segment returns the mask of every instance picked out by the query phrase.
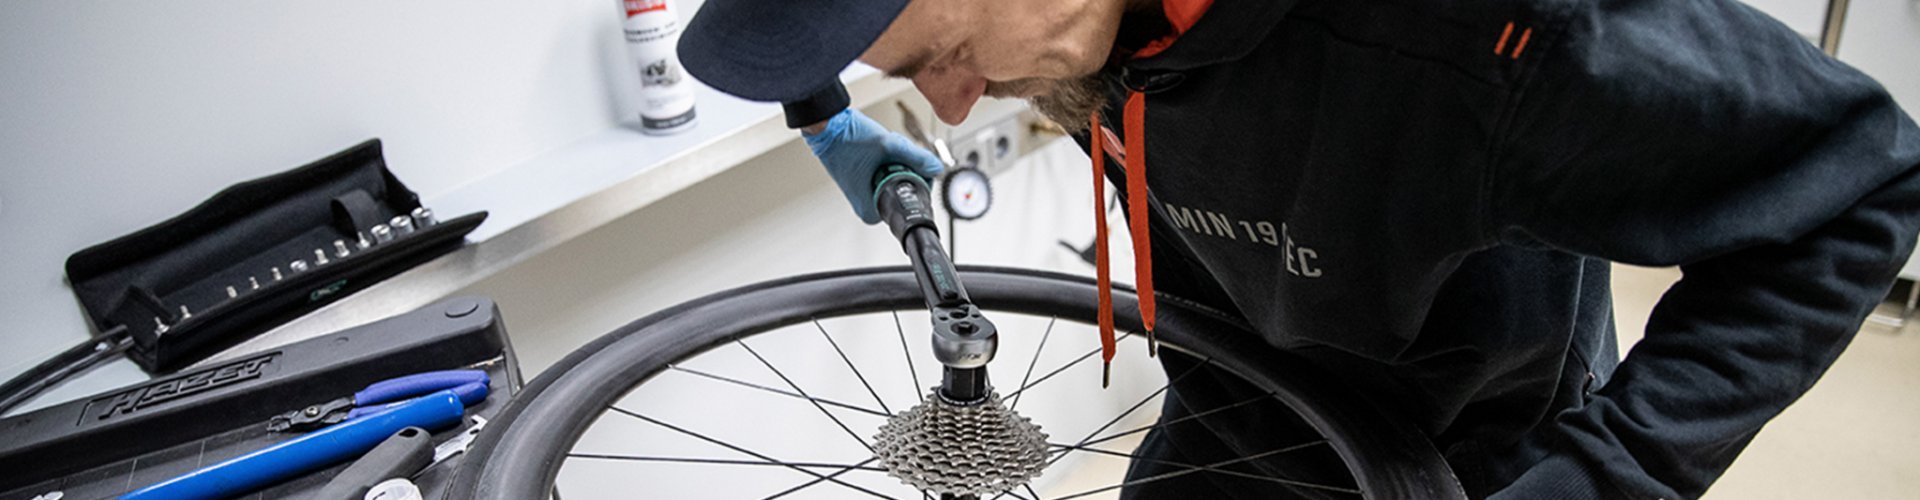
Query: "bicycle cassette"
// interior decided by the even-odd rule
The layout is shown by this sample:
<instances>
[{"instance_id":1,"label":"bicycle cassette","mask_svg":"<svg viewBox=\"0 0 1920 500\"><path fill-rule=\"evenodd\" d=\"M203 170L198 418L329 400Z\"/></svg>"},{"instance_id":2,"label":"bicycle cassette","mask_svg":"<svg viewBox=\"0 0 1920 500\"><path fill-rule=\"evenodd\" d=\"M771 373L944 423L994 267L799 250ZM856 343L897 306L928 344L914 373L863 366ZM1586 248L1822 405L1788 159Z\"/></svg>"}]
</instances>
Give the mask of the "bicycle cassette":
<instances>
[{"instance_id":1,"label":"bicycle cassette","mask_svg":"<svg viewBox=\"0 0 1920 500\"><path fill-rule=\"evenodd\" d=\"M890 475L921 491L942 494L987 496L1006 492L1025 484L1040 475L1048 460L1047 435L1035 424L1005 407L996 393L980 403L964 405L949 402L938 396L937 391L920 404L891 418L874 438L876 455Z\"/></svg>"}]
</instances>

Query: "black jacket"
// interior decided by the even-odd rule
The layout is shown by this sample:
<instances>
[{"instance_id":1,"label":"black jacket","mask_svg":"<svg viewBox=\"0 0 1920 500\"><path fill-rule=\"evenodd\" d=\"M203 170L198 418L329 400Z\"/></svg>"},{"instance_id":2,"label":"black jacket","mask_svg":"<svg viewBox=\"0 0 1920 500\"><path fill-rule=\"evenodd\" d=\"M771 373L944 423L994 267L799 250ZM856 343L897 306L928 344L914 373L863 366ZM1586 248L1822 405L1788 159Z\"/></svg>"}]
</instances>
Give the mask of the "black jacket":
<instances>
[{"instance_id":1,"label":"black jacket","mask_svg":"<svg viewBox=\"0 0 1920 500\"><path fill-rule=\"evenodd\" d=\"M1842 351L1912 250L1920 224L1920 131L1875 81L1823 54L1784 25L1733 0L1476 0L1461 2L1402 0L1218 0L1197 24L1162 54L1108 66L1111 101L1101 121L1120 131L1122 100L1132 91L1147 92L1145 123L1155 274L1161 290L1241 313L1272 343L1351 376L1360 392L1398 395L1399 411L1431 432L1471 494L1516 498L1695 497L1707 489L1762 426L1810 387ZM1607 261L1683 268L1686 277L1660 300L1643 339L1616 365ZM1263 432L1258 422L1211 426L1224 442ZM1195 405L1228 397L1192 384L1176 388L1178 399ZM1108 176L1121 185L1120 162L1109 162Z\"/></svg>"}]
</instances>

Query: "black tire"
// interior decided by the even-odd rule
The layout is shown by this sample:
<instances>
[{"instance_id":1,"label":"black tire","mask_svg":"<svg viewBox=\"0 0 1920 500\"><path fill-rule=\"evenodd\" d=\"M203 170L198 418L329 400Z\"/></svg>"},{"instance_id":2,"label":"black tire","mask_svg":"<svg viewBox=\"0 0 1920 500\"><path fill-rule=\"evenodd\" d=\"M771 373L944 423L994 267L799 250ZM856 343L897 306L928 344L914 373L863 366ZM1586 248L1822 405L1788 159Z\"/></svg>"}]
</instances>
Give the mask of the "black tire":
<instances>
[{"instance_id":1,"label":"black tire","mask_svg":"<svg viewBox=\"0 0 1920 500\"><path fill-rule=\"evenodd\" d=\"M707 296L636 320L576 350L527 385L474 442L447 498L524 500L545 497L568 451L606 406L672 363L739 338L820 317L924 308L918 287L907 267L897 267L821 273L761 283ZM1384 417L1374 407L1344 391L1330 375L1308 369L1305 363L1286 362L1290 356L1265 344L1241 322L1196 304L1160 295L1156 334L1160 341L1185 348L1239 374L1257 386L1268 389L1324 435L1350 471L1366 499L1429 499L1466 498L1447 464L1425 435L1410 426ZM1005 268L963 267L961 275L974 301L985 310L1093 319L1095 286L1091 280L1062 274ZM1131 290L1115 290L1117 328L1139 329L1139 316Z\"/></svg>"}]
</instances>

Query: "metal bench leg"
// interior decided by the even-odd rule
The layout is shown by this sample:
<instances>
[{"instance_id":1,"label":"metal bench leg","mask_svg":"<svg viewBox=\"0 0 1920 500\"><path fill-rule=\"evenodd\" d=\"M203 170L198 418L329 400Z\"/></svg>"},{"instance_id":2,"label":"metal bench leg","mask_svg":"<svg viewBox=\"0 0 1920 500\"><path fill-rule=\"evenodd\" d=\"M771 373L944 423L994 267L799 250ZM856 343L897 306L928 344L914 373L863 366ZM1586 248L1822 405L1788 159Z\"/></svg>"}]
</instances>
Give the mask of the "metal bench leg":
<instances>
[{"instance_id":1,"label":"metal bench leg","mask_svg":"<svg viewBox=\"0 0 1920 500\"><path fill-rule=\"evenodd\" d=\"M1896 332L1903 328L1906 323L1912 319L1920 308L1920 281L1912 281L1909 288L1909 292L1900 312L1897 316L1890 316L1877 313L1870 314L1868 320L1873 323L1882 324L1894 328Z\"/></svg>"}]
</instances>

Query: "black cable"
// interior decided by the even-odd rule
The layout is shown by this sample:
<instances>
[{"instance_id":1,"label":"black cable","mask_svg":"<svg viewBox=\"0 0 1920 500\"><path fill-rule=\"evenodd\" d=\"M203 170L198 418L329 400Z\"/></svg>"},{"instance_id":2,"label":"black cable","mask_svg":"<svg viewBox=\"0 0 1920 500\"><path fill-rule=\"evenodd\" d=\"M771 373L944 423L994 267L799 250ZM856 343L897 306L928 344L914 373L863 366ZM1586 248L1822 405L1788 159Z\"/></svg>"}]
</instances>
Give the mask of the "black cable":
<instances>
[{"instance_id":1,"label":"black cable","mask_svg":"<svg viewBox=\"0 0 1920 500\"><path fill-rule=\"evenodd\" d=\"M46 389L54 386L72 375L84 372L100 362L118 355L127 349L132 342L126 326L119 326L100 336L90 339L64 351L0 385L0 416Z\"/></svg>"}]
</instances>

